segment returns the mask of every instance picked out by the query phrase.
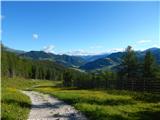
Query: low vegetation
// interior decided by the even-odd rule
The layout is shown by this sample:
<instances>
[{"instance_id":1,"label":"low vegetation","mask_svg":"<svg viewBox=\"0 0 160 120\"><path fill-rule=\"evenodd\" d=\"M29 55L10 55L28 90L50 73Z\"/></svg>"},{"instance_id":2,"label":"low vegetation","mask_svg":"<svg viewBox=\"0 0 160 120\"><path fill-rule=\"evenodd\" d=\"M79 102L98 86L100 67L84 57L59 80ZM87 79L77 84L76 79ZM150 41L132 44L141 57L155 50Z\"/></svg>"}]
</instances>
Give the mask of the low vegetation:
<instances>
[{"instance_id":1,"label":"low vegetation","mask_svg":"<svg viewBox=\"0 0 160 120\"><path fill-rule=\"evenodd\" d=\"M75 88L63 88L48 86L39 86L39 87L32 89L34 90L49 94L54 96L70 104L71 104L77 109L81 111L91 120L145 120L156 120L160 119L160 95L148 93L141 93L125 91L109 90L79 90Z\"/></svg>"},{"instance_id":2,"label":"low vegetation","mask_svg":"<svg viewBox=\"0 0 160 120\"><path fill-rule=\"evenodd\" d=\"M18 119L20 120L27 119L30 108L30 99L26 96L24 95L19 91L13 88L6 88L2 89L2 99L1 103L2 111L2 120L18 120Z\"/></svg>"},{"instance_id":3,"label":"low vegetation","mask_svg":"<svg viewBox=\"0 0 160 120\"><path fill-rule=\"evenodd\" d=\"M28 97L21 92L20 90L23 90L33 86L44 84L42 85L48 85L48 84L52 85L52 82L48 81L36 80L29 80L22 78L2 78L1 85L2 83L1 106L1 117L2 115L1 119L4 120L23 120L27 119L30 109L30 105L31 101L30 101L29 97Z\"/></svg>"}]
</instances>

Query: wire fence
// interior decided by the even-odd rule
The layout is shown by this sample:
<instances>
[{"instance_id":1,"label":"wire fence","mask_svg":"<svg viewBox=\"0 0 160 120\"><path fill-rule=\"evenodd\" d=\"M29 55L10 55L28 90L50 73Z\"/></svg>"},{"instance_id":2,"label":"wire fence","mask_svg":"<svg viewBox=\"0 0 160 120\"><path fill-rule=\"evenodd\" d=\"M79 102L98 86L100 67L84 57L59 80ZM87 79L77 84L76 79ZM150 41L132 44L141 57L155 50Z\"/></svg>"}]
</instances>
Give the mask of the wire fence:
<instances>
[{"instance_id":1,"label":"wire fence","mask_svg":"<svg viewBox=\"0 0 160 120\"><path fill-rule=\"evenodd\" d=\"M123 80L125 79L121 80L108 80L106 83L106 88L113 89L120 89L124 90L139 91L143 91L155 93L160 93L160 80L155 80L151 78L145 78L141 79L127 79Z\"/></svg>"}]
</instances>

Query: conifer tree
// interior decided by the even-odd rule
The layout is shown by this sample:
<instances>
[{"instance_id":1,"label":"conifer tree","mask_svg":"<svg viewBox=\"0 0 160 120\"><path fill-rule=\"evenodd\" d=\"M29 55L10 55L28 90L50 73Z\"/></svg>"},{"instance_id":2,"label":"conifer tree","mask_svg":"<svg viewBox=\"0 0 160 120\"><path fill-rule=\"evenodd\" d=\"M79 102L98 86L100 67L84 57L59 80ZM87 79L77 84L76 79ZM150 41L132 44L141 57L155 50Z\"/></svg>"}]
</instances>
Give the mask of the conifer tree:
<instances>
[{"instance_id":1,"label":"conifer tree","mask_svg":"<svg viewBox=\"0 0 160 120\"><path fill-rule=\"evenodd\" d=\"M137 73L138 64L136 55L134 51L131 46L128 46L125 51L125 55L124 55L122 64L123 68L123 72L124 72L128 79L131 78L132 78L136 77Z\"/></svg>"},{"instance_id":2,"label":"conifer tree","mask_svg":"<svg viewBox=\"0 0 160 120\"><path fill-rule=\"evenodd\" d=\"M144 77L153 77L155 72L155 61L153 56L151 52L149 51L148 50L145 56L144 63Z\"/></svg>"}]
</instances>

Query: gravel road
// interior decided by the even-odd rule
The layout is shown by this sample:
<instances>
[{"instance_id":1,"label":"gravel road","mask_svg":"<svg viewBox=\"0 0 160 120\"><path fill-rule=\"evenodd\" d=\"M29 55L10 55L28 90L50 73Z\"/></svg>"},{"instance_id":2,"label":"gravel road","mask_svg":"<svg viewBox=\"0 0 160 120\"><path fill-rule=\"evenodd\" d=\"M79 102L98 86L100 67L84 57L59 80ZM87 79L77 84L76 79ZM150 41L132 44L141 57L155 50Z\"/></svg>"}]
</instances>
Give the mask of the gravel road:
<instances>
[{"instance_id":1,"label":"gravel road","mask_svg":"<svg viewBox=\"0 0 160 120\"><path fill-rule=\"evenodd\" d=\"M50 95L37 92L33 91L23 91L23 93L30 97L30 98L32 102L31 110L28 119L31 120L87 120L85 116L80 113L79 111L75 110L75 108L55 98L50 96Z\"/></svg>"}]
</instances>

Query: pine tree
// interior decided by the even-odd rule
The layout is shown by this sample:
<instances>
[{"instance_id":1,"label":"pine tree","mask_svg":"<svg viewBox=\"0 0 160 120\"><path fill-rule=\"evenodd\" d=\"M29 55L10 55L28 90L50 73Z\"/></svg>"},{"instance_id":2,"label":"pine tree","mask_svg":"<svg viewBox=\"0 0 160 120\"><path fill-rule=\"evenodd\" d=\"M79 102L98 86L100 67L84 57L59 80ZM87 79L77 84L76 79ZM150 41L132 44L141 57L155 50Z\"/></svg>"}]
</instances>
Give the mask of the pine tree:
<instances>
[{"instance_id":1,"label":"pine tree","mask_svg":"<svg viewBox=\"0 0 160 120\"><path fill-rule=\"evenodd\" d=\"M67 69L64 73L63 78L64 76L64 81L63 82L64 86L68 86L66 87L72 86L72 73L68 70Z\"/></svg>"},{"instance_id":2,"label":"pine tree","mask_svg":"<svg viewBox=\"0 0 160 120\"><path fill-rule=\"evenodd\" d=\"M144 77L153 77L155 73L155 62L154 57L150 51L147 51L146 56L145 54L144 65Z\"/></svg>"},{"instance_id":3,"label":"pine tree","mask_svg":"<svg viewBox=\"0 0 160 120\"><path fill-rule=\"evenodd\" d=\"M123 68L123 72L126 74L127 78L131 78L136 77L138 64L136 55L135 54L134 49L133 51L131 46L128 46L125 51L125 55L124 55L122 64Z\"/></svg>"},{"instance_id":4,"label":"pine tree","mask_svg":"<svg viewBox=\"0 0 160 120\"><path fill-rule=\"evenodd\" d=\"M128 87L128 83L126 87L129 88L131 88L131 90L134 90L134 80L137 79L139 73L138 72L138 64L136 55L134 51L131 46L128 46L125 51L125 54L122 60L122 65L121 63L122 69L122 73L121 71L120 76L123 76L123 79L122 84L124 85L129 82L131 82L131 86L129 85Z\"/></svg>"}]
</instances>

